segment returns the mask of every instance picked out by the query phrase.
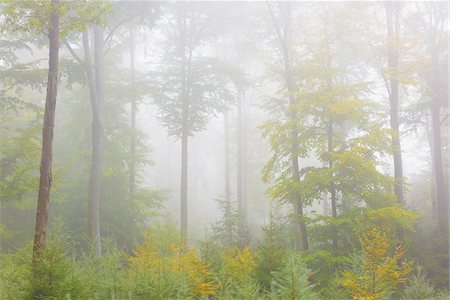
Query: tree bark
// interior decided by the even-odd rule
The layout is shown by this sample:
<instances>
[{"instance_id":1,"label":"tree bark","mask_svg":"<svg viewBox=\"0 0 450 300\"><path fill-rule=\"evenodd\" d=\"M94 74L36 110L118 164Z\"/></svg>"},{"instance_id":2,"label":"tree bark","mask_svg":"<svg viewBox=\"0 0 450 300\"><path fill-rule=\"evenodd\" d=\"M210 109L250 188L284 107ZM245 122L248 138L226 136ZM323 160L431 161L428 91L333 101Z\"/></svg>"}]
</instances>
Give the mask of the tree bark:
<instances>
[{"instance_id":1,"label":"tree bark","mask_svg":"<svg viewBox=\"0 0 450 300\"><path fill-rule=\"evenodd\" d=\"M187 196L188 170L188 132L187 128L188 110L188 101L186 98L183 104L183 124L181 140L182 143L181 148L181 186L180 205L181 227L181 237L183 241L187 242L188 218Z\"/></svg>"},{"instance_id":2,"label":"tree bark","mask_svg":"<svg viewBox=\"0 0 450 300\"><path fill-rule=\"evenodd\" d=\"M40 170L40 177L37 207L35 230L33 252L33 262L35 263L46 243L47 226L48 218L48 206L52 181L53 142L54 123L55 117L57 92L58 74L59 48L59 16L57 8L52 7L49 31L49 64L47 88L44 117L42 136L42 146ZM59 0L52 0L50 5L54 6L58 5Z\"/></svg>"},{"instance_id":3,"label":"tree bark","mask_svg":"<svg viewBox=\"0 0 450 300\"><path fill-rule=\"evenodd\" d=\"M130 149L129 180L129 197L131 201L134 197L135 191L135 186L136 152L136 102L135 79L135 49L134 32L133 28L130 28L130 72L131 80L130 84L131 88L130 98L131 96L130 105L130 128Z\"/></svg>"},{"instance_id":4,"label":"tree bark","mask_svg":"<svg viewBox=\"0 0 450 300\"><path fill-rule=\"evenodd\" d=\"M441 80L440 75L440 70L439 57L440 51L437 41L431 51L431 61L432 67L431 86L432 94L431 115L432 139L434 144L432 148L433 154L432 156L435 175L437 196L437 202L438 222L441 233L444 237L448 237L449 223L449 211L448 198L443 167L442 148L441 115L440 117L441 109L444 103L443 94L441 91L440 84Z\"/></svg>"},{"instance_id":5,"label":"tree bark","mask_svg":"<svg viewBox=\"0 0 450 300\"><path fill-rule=\"evenodd\" d=\"M228 112L224 112L224 143L225 165L225 192L226 210L227 218L224 219L227 220L231 217L231 191L230 168L230 152L229 133L229 129ZM227 221L226 226L227 243L231 246L232 240L232 223Z\"/></svg>"},{"instance_id":6,"label":"tree bark","mask_svg":"<svg viewBox=\"0 0 450 300\"><path fill-rule=\"evenodd\" d=\"M329 186L329 190L331 198L331 203L332 215L333 219L337 219L337 203L336 190L334 182L334 176L335 175L331 174L331 182ZM329 154L333 153L334 149L333 148L333 121L330 120L328 125L327 132L327 150ZM335 251L337 251L338 243L338 232L336 227L334 228L333 239L333 247ZM329 163L329 169L332 170L333 168L333 160L330 156Z\"/></svg>"},{"instance_id":7,"label":"tree bark","mask_svg":"<svg viewBox=\"0 0 450 300\"><path fill-rule=\"evenodd\" d=\"M395 2L385 2L386 17L387 25L387 54L389 70L389 86L390 120L390 125L393 132L392 138L393 150L394 172L395 181L394 186L397 199L399 203L404 204L403 174L402 157L400 138L399 105L399 84L396 78L398 73L399 61L399 3L394 1Z\"/></svg>"},{"instance_id":8,"label":"tree bark","mask_svg":"<svg viewBox=\"0 0 450 300\"><path fill-rule=\"evenodd\" d=\"M91 169L89 189L88 219L90 236L95 252L100 256L102 251L101 246L100 223L100 209L101 187L103 166L104 150L104 75L104 40L103 36L104 30L101 26L97 25L94 28L94 57L95 63L94 68L95 74L95 81L96 101L92 102L93 106L92 141L92 152Z\"/></svg>"},{"instance_id":9,"label":"tree bark","mask_svg":"<svg viewBox=\"0 0 450 300\"><path fill-rule=\"evenodd\" d=\"M180 41L179 48L182 64L181 66L183 74L181 88L182 115L181 138L181 177L180 200L180 228L182 241L187 242L188 240L188 140L190 132L189 124L190 108L191 87L192 49L192 40L188 40L188 34L190 39L193 37L188 33L188 24L187 20L186 7L183 6L182 16L178 20L178 24L180 32ZM192 18L190 26L192 26Z\"/></svg>"},{"instance_id":10,"label":"tree bark","mask_svg":"<svg viewBox=\"0 0 450 300\"><path fill-rule=\"evenodd\" d=\"M242 228L242 224L245 218L243 196L243 166L244 162L243 153L243 130L242 126L243 120L242 114L243 98L243 93L240 93L238 101L237 110L237 201L239 220L239 231L240 233Z\"/></svg>"}]
</instances>

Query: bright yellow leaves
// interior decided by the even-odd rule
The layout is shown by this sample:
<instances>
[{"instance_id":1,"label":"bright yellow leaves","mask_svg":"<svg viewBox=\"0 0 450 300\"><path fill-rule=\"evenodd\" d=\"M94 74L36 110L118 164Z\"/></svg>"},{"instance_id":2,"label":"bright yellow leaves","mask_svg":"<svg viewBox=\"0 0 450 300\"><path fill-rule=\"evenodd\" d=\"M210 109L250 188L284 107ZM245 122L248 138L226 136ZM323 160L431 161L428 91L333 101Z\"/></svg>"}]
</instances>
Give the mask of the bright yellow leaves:
<instances>
[{"instance_id":1,"label":"bright yellow leaves","mask_svg":"<svg viewBox=\"0 0 450 300\"><path fill-rule=\"evenodd\" d=\"M228 272L234 281L241 282L247 279L246 278L250 277L254 267L256 263L255 260L255 253L251 251L251 247L247 246L241 250L238 248L234 248L228 249L228 253L225 257L225 265Z\"/></svg>"},{"instance_id":2,"label":"bright yellow leaves","mask_svg":"<svg viewBox=\"0 0 450 300\"><path fill-rule=\"evenodd\" d=\"M399 284L405 281L407 275L412 271L412 262L401 261L405 253L403 247L399 246L391 251L392 240L388 235L386 228L382 227L376 227L367 231L360 239L362 251L361 271L348 271L342 272L346 280L342 283L350 292L354 300L376 300L380 299Z\"/></svg>"},{"instance_id":3,"label":"bright yellow leaves","mask_svg":"<svg viewBox=\"0 0 450 300\"><path fill-rule=\"evenodd\" d=\"M180 243L172 243L163 249L158 249L156 241L153 241L149 236L146 242L137 246L132 255L127 257L131 270L135 270L141 278L143 276L148 277L144 284L150 286L155 298L159 299L163 299L168 296L178 295L179 298L196 298L206 297L215 293L216 287L216 283L210 279L211 274L206 264L200 260L196 253L195 249L191 249Z\"/></svg>"},{"instance_id":4,"label":"bright yellow leaves","mask_svg":"<svg viewBox=\"0 0 450 300\"><path fill-rule=\"evenodd\" d=\"M213 295L216 288L216 284L211 280L209 280L210 273L207 265L200 260L199 259L194 249L189 249L185 246L177 247L173 249L172 253L177 253L174 251L178 251L178 257L173 257L172 265L172 269L171 271L176 273L178 277L182 278L186 281L188 285L195 295L200 296L206 296Z\"/></svg>"}]
</instances>

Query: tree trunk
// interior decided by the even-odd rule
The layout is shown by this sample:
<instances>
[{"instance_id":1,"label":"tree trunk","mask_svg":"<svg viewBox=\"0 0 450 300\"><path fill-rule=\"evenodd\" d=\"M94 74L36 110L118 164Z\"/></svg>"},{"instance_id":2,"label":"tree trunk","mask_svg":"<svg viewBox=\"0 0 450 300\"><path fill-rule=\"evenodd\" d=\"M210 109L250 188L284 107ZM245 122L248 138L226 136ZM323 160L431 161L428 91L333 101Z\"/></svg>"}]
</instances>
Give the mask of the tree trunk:
<instances>
[{"instance_id":1,"label":"tree trunk","mask_svg":"<svg viewBox=\"0 0 450 300\"><path fill-rule=\"evenodd\" d=\"M242 113L243 97L243 93L240 93L238 101L237 112L237 195L238 217L238 231L241 235L245 218L244 206L243 197L243 166L244 162L243 155L243 133L242 126L243 120Z\"/></svg>"},{"instance_id":2,"label":"tree trunk","mask_svg":"<svg viewBox=\"0 0 450 300\"><path fill-rule=\"evenodd\" d=\"M442 97L443 96L440 87L440 73L439 54L440 50L437 41L431 51L432 76L431 79L432 100L431 113L432 139L434 144L432 149L433 153L432 157L433 159L433 164L435 175L437 195L437 202L438 222L441 233L444 237L448 237L449 216L448 211L449 208L448 203L448 198L443 167L442 148L441 118L440 114L441 108L444 104Z\"/></svg>"},{"instance_id":3,"label":"tree trunk","mask_svg":"<svg viewBox=\"0 0 450 300\"><path fill-rule=\"evenodd\" d=\"M399 105L399 84L396 78L397 76L399 64L399 3L394 1L395 2L385 2L386 17L387 25L387 50L388 64L390 73L389 78L389 86L390 120L391 129L395 132L392 136L394 166L395 186L395 193L399 203L403 204L404 202L402 156L400 138Z\"/></svg>"},{"instance_id":4,"label":"tree trunk","mask_svg":"<svg viewBox=\"0 0 450 300\"><path fill-rule=\"evenodd\" d=\"M130 83L131 87L131 91L130 95L131 99L130 104L130 119L131 126L130 131L130 146L129 179L129 197L131 201L134 197L135 191L135 186L136 146L136 102L135 79L135 51L134 32L133 28L130 28L130 71L131 81Z\"/></svg>"},{"instance_id":5,"label":"tree trunk","mask_svg":"<svg viewBox=\"0 0 450 300\"><path fill-rule=\"evenodd\" d=\"M337 219L337 207L336 190L334 182L334 176L335 175L331 174L331 182L329 186L329 190L331 198L331 203L332 215L333 219ZM330 119L329 124L327 130L327 150L329 154L329 155L334 152L333 145L333 123ZM335 251L337 250L338 242L338 236L337 238L338 233L337 228L334 228L333 239L333 247ZM330 156L329 163L329 167L331 171L333 168L333 160Z\"/></svg>"},{"instance_id":6,"label":"tree trunk","mask_svg":"<svg viewBox=\"0 0 450 300\"><path fill-rule=\"evenodd\" d=\"M228 112L224 112L224 143L225 165L225 191L226 211L227 217L224 219L227 220L231 217L231 193L230 170L230 152L229 135L229 131ZM227 221L226 226L227 243L231 246L232 240L232 226L231 222Z\"/></svg>"},{"instance_id":7,"label":"tree trunk","mask_svg":"<svg viewBox=\"0 0 450 300\"><path fill-rule=\"evenodd\" d=\"M53 140L54 122L55 118L57 91L58 72L59 50L59 16L56 8L52 8L49 32L49 64L47 88L45 108L42 136L42 146L40 170L40 177L37 207L35 230L33 253L33 262L35 263L46 243L46 235L48 216L48 205L52 180ZM51 4L57 6L60 0L52 0Z\"/></svg>"},{"instance_id":8,"label":"tree trunk","mask_svg":"<svg viewBox=\"0 0 450 300\"><path fill-rule=\"evenodd\" d=\"M289 107L291 108L295 105L296 101L292 79L290 55L289 50L289 35L291 14L290 3L288 2L284 2L279 4L284 17L283 28L277 21L274 12L268 2L268 9L272 17L284 64L285 84L289 99ZM296 227L296 249L299 250L306 251L309 249L307 232L304 218L302 196L297 192L293 200L294 208L294 215L296 218L297 229ZM298 135L298 130L296 124L297 115L294 109L289 109L289 120L292 124L290 137L291 143L291 172L293 181L301 182L298 158L299 154Z\"/></svg>"},{"instance_id":9,"label":"tree trunk","mask_svg":"<svg viewBox=\"0 0 450 300\"><path fill-rule=\"evenodd\" d=\"M90 236L92 244L97 254L101 256L100 215L100 208L101 186L104 151L104 78L104 42L103 35L104 29L97 24L94 29L94 57L95 63L94 67L95 75L95 82L96 100L93 104L92 142L92 155L89 194L88 219Z\"/></svg>"},{"instance_id":10,"label":"tree trunk","mask_svg":"<svg viewBox=\"0 0 450 300\"><path fill-rule=\"evenodd\" d=\"M182 151L181 160L181 187L180 204L181 226L181 236L183 241L187 242L188 218L187 196L188 162L188 137L187 124L188 104L184 102L183 107L183 117L182 140L181 153Z\"/></svg>"},{"instance_id":11,"label":"tree trunk","mask_svg":"<svg viewBox=\"0 0 450 300\"><path fill-rule=\"evenodd\" d=\"M289 106L292 108L296 103L295 94L292 79L291 65L288 41L288 37L290 24L290 10L289 3L286 3L287 7L286 9L287 15L284 31L284 41L282 45L284 62L284 68L286 80L286 86L289 96ZM296 124L297 115L294 109L290 110L290 122L292 122L291 135L291 167L292 177L296 182L301 182L298 158L299 154L298 135L298 130ZM294 207L298 225L298 232L296 240L296 246L297 250L307 251L309 248L308 240L305 222L303 219L304 216L302 196L297 192L296 198L294 201Z\"/></svg>"}]
</instances>

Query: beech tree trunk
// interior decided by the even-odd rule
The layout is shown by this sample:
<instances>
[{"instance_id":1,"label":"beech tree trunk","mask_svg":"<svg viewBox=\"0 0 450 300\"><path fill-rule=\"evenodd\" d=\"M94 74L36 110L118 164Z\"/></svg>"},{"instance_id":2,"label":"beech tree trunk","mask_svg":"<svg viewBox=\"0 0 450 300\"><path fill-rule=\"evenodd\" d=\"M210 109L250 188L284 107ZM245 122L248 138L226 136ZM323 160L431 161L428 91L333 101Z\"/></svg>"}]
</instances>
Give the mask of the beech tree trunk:
<instances>
[{"instance_id":1,"label":"beech tree trunk","mask_svg":"<svg viewBox=\"0 0 450 300\"><path fill-rule=\"evenodd\" d=\"M329 190L331 198L331 202L332 216L335 220L337 217L337 203L336 190L334 182L333 174L331 174L332 180L331 178L331 182L329 186ZM327 130L327 150L329 154L333 153L334 150L333 145L333 123L330 119L329 124ZM337 250L338 242L338 232L336 228L334 228L333 241L333 247L335 251ZM330 171L333 167L333 160L331 157L329 161L329 165Z\"/></svg>"},{"instance_id":2,"label":"beech tree trunk","mask_svg":"<svg viewBox=\"0 0 450 300\"><path fill-rule=\"evenodd\" d=\"M284 2L279 4L283 14L283 24L279 26L274 13L269 4L268 5L269 11L273 20L276 33L278 38L284 65L285 84L289 99L289 106L292 107L296 104L296 99L294 93L294 86L292 80L291 63L289 49L289 34L291 18L290 2ZM294 200L293 198L294 210L294 215L296 218L297 229L296 227L296 250L306 251L309 249L308 238L304 217L302 196L297 192ZM291 109L288 117L292 124L290 137L291 143L291 172L293 181L301 182L299 164L298 160L299 156L298 131L296 124L296 118L297 116L295 110Z\"/></svg>"},{"instance_id":3,"label":"beech tree trunk","mask_svg":"<svg viewBox=\"0 0 450 300\"><path fill-rule=\"evenodd\" d=\"M189 123L190 108L191 86L192 50L190 42L187 39L189 29L188 25L186 12L183 9L183 16L178 19L180 31L180 41L179 50L182 63L181 65L183 77L182 76L181 91L182 113L181 136L181 177L180 200L180 223L181 238L184 242L188 242L188 141L190 132Z\"/></svg>"},{"instance_id":4,"label":"beech tree trunk","mask_svg":"<svg viewBox=\"0 0 450 300\"><path fill-rule=\"evenodd\" d=\"M181 225L181 232L182 240L187 241L188 216L187 197L187 189L188 167L188 135L187 130L183 130L182 135L181 140L182 138L181 161L181 188L180 203Z\"/></svg>"},{"instance_id":5,"label":"beech tree trunk","mask_svg":"<svg viewBox=\"0 0 450 300\"><path fill-rule=\"evenodd\" d=\"M224 112L224 143L225 165L225 193L226 209L226 213L229 219L231 213L231 191L230 168L230 156L229 129L228 112ZM230 222L226 222L226 227L227 243L230 245L232 242L232 225Z\"/></svg>"},{"instance_id":6,"label":"beech tree trunk","mask_svg":"<svg viewBox=\"0 0 450 300\"><path fill-rule=\"evenodd\" d=\"M243 153L243 131L242 127L243 119L242 113L243 113L242 109L243 103L243 93L240 93L238 101L237 110L237 201L239 220L239 232L243 232L241 230L242 224L245 219L244 205L243 198L243 166L244 162Z\"/></svg>"},{"instance_id":7,"label":"beech tree trunk","mask_svg":"<svg viewBox=\"0 0 450 300\"><path fill-rule=\"evenodd\" d=\"M440 51L438 43L436 42L431 51L431 63L432 67L431 86L432 93L431 116L431 121L432 139L434 144L432 148L433 153L432 157L436 184L437 198L437 213L439 226L441 233L444 237L448 237L449 217L449 211L448 198L443 167L442 147L441 116L441 109L445 102L444 99L444 95L441 90L440 83L441 85L439 57Z\"/></svg>"},{"instance_id":8,"label":"beech tree trunk","mask_svg":"<svg viewBox=\"0 0 450 300\"><path fill-rule=\"evenodd\" d=\"M104 42L103 35L104 29L97 24L94 28L94 61L96 101L92 103L93 112L92 135L92 155L89 191L88 220L89 226L89 230L91 241L97 254L101 255L100 216L100 209L101 187L103 165L104 149L104 89Z\"/></svg>"},{"instance_id":9,"label":"beech tree trunk","mask_svg":"<svg viewBox=\"0 0 450 300\"><path fill-rule=\"evenodd\" d=\"M133 28L130 28L130 71L131 79L130 86L131 84L130 103L130 127L130 146L129 179L129 197L131 201L134 197L135 191L135 185L136 151L136 102L135 79L135 51L134 32Z\"/></svg>"},{"instance_id":10,"label":"beech tree trunk","mask_svg":"<svg viewBox=\"0 0 450 300\"><path fill-rule=\"evenodd\" d=\"M35 230L33 252L33 262L35 263L46 243L47 226L48 218L48 206L52 181L53 139L57 92L58 74L59 48L59 17L57 9L53 7L51 12L51 16L49 32L49 64L47 88L44 117L42 136L42 146L40 170L40 177L37 207ZM51 3L55 7L59 2L59 0L52 0Z\"/></svg>"},{"instance_id":11,"label":"beech tree trunk","mask_svg":"<svg viewBox=\"0 0 450 300\"><path fill-rule=\"evenodd\" d=\"M399 105L399 84L396 78L398 73L399 61L399 3L395 1L392 2L385 2L386 17L387 25L387 52L388 64L390 72L389 79L389 88L388 86L390 109L390 123L391 129L395 132L392 136L393 152L395 187L395 193L399 203L404 204L403 175L402 156L400 138Z\"/></svg>"}]
</instances>

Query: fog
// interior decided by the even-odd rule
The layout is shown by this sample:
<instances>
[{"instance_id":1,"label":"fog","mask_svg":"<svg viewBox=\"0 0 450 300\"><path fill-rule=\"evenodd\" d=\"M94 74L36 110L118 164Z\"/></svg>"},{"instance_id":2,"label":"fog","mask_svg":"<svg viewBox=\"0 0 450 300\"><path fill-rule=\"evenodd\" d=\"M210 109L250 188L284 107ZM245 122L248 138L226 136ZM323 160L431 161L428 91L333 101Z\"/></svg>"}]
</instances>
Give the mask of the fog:
<instances>
[{"instance_id":1,"label":"fog","mask_svg":"<svg viewBox=\"0 0 450 300\"><path fill-rule=\"evenodd\" d=\"M441 299L448 297L449 270L449 213L448 39L449 3L434 1L425 2L201 1L51 1L1 2L0 8L0 223L1 299L221 299ZM65 267L85 273L85 288L78 287L57 269L47 268L62 278L58 288L44 280L44 259L48 253L60 253L67 261ZM183 278L174 248L190 258L203 267ZM293 297L286 276L294 269L306 276L291 284L303 292ZM157 273L155 267L178 262L178 269ZM19 285L11 286L12 271L20 270ZM88 271L95 258L103 267ZM160 279L167 283L167 289L154 286ZM142 257L159 261L140 265ZM29 255L29 263L15 259ZM37 272L33 279L26 279L28 272ZM98 283L86 283L98 275ZM114 285L107 284L114 273Z\"/></svg>"}]
</instances>

